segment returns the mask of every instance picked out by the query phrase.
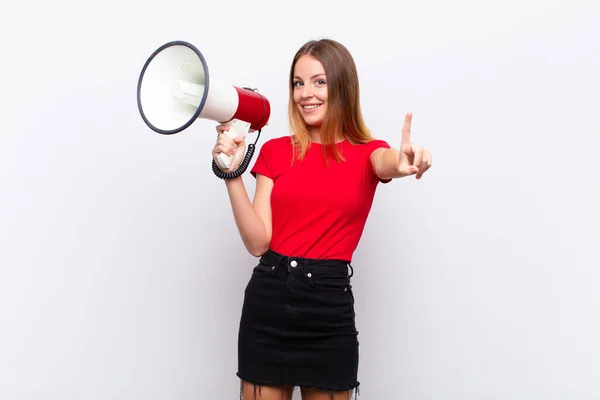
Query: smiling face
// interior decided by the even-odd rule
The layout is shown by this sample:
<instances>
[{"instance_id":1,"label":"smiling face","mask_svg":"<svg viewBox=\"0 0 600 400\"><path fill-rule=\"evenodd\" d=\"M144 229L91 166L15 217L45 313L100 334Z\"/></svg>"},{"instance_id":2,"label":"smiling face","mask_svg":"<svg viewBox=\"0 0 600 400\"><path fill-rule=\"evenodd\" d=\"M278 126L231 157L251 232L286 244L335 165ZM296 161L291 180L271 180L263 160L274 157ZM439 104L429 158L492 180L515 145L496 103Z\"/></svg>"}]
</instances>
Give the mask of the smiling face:
<instances>
[{"instance_id":1,"label":"smiling face","mask_svg":"<svg viewBox=\"0 0 600 400\"><path fill-rule=\"evenodd\" d=\"M342 161L343 157L335 144L347 139L351 143L365 143L373 139L363 120L360 108L360 95L356 65L352 56L344 45L331 39L310 40L302 45L295 54L289 70L289 90L288 113L294 150L294 158L303 159L312 142L323 144L327 154L330 149L336 161Z\"/></svg>"},{"instance_id":2,"label":"smiling face","mask_svg":"<svg viewBox=\"0 0 600 400\"><path fill-rule=\"evenodd\" d=\"M325 118L327 111L327 101L328 97L327 82L324 67L318 60L309 54L305 54L298 59L294 67L293 82L293 99L298 111L308 126L315 127L320 126Z\"/></svg>"}]
</instances>

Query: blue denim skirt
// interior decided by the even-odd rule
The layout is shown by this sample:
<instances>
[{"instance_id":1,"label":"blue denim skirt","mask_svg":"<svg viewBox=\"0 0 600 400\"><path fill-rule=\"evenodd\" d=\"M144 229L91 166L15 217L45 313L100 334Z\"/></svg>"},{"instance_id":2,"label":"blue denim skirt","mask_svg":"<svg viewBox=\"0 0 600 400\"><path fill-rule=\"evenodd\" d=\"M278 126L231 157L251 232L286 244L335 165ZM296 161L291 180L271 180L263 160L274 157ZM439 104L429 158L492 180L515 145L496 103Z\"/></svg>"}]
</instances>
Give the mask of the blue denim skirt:
<instances>
[{"instance_id":1,"label":"blue denim skirt","mask_svg":"<svg viewBox=\"0 0 600 400\"><path fill-rule=\"evenodd\" d=\"M358 332L355 325L354 298L351 284L352 268L349 262L341 260L322 260L285 256L269 250L254 268L246 288L239 329L238 344L238 377L244 382L253 383L255 388L261 385L312 388L330 392L349 391L359 388L357 377L359 357Z\"/></svg>"}]
</instances>

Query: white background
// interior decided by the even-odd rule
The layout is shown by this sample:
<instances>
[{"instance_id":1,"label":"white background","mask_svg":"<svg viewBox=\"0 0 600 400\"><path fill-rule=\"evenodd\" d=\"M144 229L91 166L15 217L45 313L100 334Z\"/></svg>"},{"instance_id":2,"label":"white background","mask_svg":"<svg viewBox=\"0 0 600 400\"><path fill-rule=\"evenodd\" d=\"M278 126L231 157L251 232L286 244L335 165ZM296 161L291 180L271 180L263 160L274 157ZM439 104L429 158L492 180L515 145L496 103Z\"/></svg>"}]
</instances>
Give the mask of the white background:
<instances>
[{"instance_id":1,"label":"white background","mask_svg":"<svg viewBox=\"0 0 600 400\"><path fill-rule=\"evenodd\" d=\"M600 3L551 0L381 2L180 1L131 3L110 0L103 2L25 2L2 6L0 169L0 399L13 400L177 400L238 398L236 343L243 291L256 260L245 252L234 223L224 183L212 175L210 152L215 140L214 121L199 120L180 135L164 136L147 129L137 111L136 82L144 62L157 47L171 40L187 40L201 49L215 78L235 85L257 87L271 102L273 115L258 144L289 133L286 114L288 69L295 51L307 40L330 36L348 46L359 68L363 113L374 135L398 147L404 112L413 111L413 141L431 150L435 163L422 180L404 179L379 188L365 233L353 260L357 318L361 353L360 378L362 399L453 400L583 400L600 398L600 276L597 250L600 243L600 163L596 155L600 140ZM254 180L246 174L245 181L252 197Z\"/></svg>"}]
</instances>

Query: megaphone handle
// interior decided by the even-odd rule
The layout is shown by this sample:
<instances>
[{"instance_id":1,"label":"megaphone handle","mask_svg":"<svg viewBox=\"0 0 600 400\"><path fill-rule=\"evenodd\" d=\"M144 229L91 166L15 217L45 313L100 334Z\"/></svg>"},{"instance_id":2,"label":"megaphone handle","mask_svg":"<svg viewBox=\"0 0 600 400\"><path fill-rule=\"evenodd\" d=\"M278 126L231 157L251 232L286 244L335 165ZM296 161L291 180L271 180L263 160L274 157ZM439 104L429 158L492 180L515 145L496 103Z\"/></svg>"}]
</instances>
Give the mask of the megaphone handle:
<instances>
[{"instance_id":1,"label":"megaphone handle","mask_svg":"<svg viewBox=\"0 0 600 400\"><path fill-rule=\"evenodd\" d=\"M224 133L230 138L233 139L238 136L241 136L245 138L249 130L251 124L243 121L233 120L223 125L227 125L230 129ZM220 153L217 158L218 163L221 168L226 169L230 168L233 159L233 155L228 156L224 153Z\"/></svg>"}]
</instances>

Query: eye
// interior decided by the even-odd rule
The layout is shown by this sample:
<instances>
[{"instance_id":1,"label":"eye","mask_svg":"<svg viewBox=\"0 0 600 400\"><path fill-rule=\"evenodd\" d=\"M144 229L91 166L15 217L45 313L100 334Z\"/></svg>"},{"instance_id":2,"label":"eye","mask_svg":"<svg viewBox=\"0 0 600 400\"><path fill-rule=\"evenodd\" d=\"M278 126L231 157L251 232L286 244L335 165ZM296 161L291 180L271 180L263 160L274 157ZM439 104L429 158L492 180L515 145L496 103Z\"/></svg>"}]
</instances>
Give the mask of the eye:
<instances>
[{"instance_id":1,"label":"eye","mask_svg":"<svg viewBox=\"0 0 600 400\"><path fill-rule=\"evenodd\" d=\"M321 79L319 79L315 82L319 85L326 85L326 84L325 80Z\"/></svg>"},{"instance_id":2,"label":"eye","mask_svg":"<svg viewBox=\"0 0 600 400\"><path fill-rule=\"evenodd\" d=\"M295 87L299 86L303 84L301 81L294 81L293 84L294 88Z\"/></svg>"}]
</instances>

